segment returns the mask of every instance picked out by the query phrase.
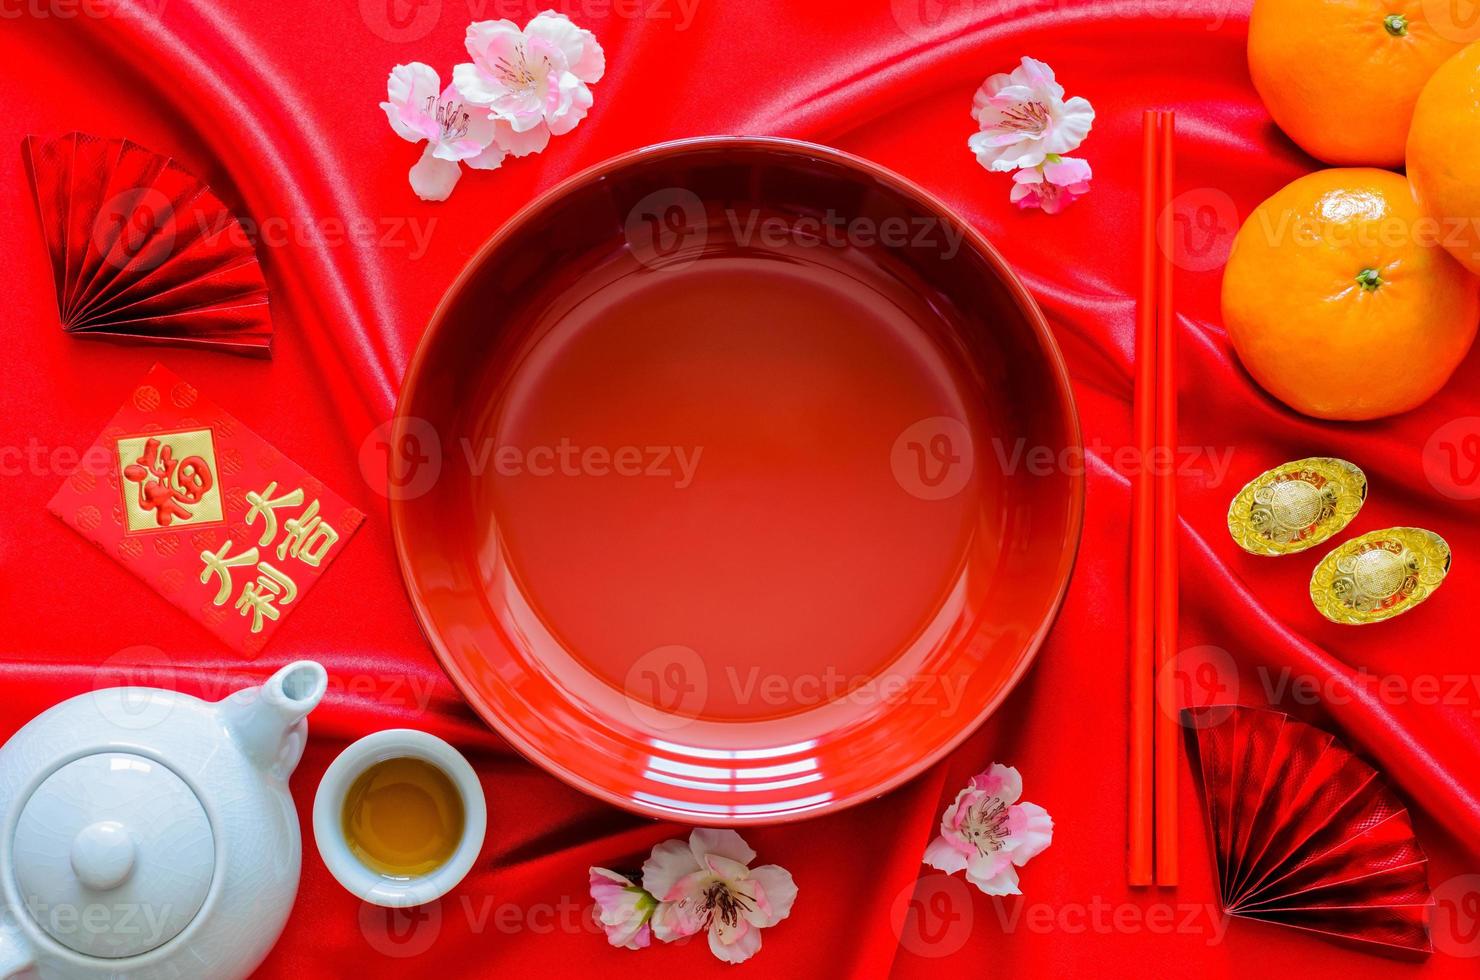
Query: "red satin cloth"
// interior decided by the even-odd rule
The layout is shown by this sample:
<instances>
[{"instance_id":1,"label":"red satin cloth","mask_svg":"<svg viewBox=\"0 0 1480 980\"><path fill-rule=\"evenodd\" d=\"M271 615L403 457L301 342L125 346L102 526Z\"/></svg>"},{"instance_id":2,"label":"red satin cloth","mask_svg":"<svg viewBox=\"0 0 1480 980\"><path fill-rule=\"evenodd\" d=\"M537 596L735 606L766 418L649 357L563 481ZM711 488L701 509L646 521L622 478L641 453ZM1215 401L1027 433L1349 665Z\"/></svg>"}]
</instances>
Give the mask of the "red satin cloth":
<instances>
[{"instance_id":1,"label":"red satin cloth","mask_svg":"<svg viewBox=\"0 0 1480 980\"><path fill-rule=\"evenodd\" d=\"M1121 447L1133 445L1130 411L1141 109L1164 104L1178 109L1182 211L1224 249L1237 217L1313 164L1275 130L1252 90L1243 60L1247 10L1206 2L897 2L573 1L565 7L605 45L609 67L589 119L542 155L466 176L447 205L417 202L404 175L421 151L393 136L377 106L393 63L423 59L447 77L473 16L527 18L543 5L422 0L393 23L382 2L3 0L0 254L6 258L0 501L1 736L53 702L103 683L144 680L216 697L296 656L322 659L334 679L292 789L304 818L324 767L348 741L383 726L412 725L443 734L468 752L486 783L491 818L485 853L465 885L417 920L389 930L333 882L308 841L297 910L261 976L548 976L666 972L729 976L699 942L636 953L612 949L583 922L588 864L635 868L655 842L684 833L591 801L519 758L462 705L422 641L397 577L383 502L359 474L361 442L390 414L400 375L436 301L478 245L535 192L616 151L704 132L777 134L827 142L894 168L942 196L1000 246L1045 307L1070 362L1091 454L1085 543L1066 608L1035 669L1003 710L946 762L887 798L836 816L747 834L763 860L791 868L801 891L791 918L769 931L749 972L771 976L1060 976L1077 969L1103 976L1473 976L1474 962L1440 952L1424 965L1394 964L1257 922L1214 923L1215 886L1193 785L1182 770L1184 882L1176 891L1133 892L1124 885L1128 486ZM1265 702L1337 731L1387 773L1413 808L1436 886L1475 869L1480 829L1480 687L1455 681L1476 672L1471 617L1480 540L1474 505L1437 495L1424 476L1422 449L1440 424L1477 414L1480 355L1424 410L1386 423L1339 427L1299 418L1264 396L1237 365L1218 320L1219 271L1194 257L1180 279L1182 441L1233 458L1220 475L1201 450L1182 473L1183 646L1216 645L1236 658L1241 700ZM181 158L260 228L278 338L271 362L180 350L161 359L371 516L259 662L244 662L45 512L45 500L160 351L63 336L16 146L23 134L76 130L129 137ZM1343 455L1367 469L1373 493L1351 532L1409 523L1439 530L1457 555L1448 584L1428 606L1395 623L1356 630L1326 624L1305 597L1314 556L1259 560L1239 553L1222 528L1228 501L1240 484L1274 463L1316 453ZM1099 114L1083 153L1096 169L1093 193L1054 219L1010 207L1008 178L984 173L965 148L973 89L1027 53L1047 61ZM1053 847L1023 870L1023 898L999 902L936 880L918 861L955 789L992 759L1014 764L1059 825ZM1448 945L1468 939L1462 880L1448 887ZM924 872L917 917L893 926Z\"/></svg>"}]
</instances>

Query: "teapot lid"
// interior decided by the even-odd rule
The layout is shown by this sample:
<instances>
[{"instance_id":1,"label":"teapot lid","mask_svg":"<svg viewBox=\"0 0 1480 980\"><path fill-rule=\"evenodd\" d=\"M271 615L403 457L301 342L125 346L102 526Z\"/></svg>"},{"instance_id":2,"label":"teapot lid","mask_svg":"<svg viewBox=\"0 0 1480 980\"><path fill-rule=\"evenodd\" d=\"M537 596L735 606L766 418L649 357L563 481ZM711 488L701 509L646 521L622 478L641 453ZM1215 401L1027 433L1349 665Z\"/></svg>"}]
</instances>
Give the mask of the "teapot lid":
<instances>
[{"instance_id":1,"label":"teapot lid","mask_svg":"<svg viewBox=\"0 0 1480 980\"><path fill-rule=\"evenodd\" d=\"M39 927L58 942L83 955L112 958L138 955L163 945L186 928L206 901L215 869L215 841L210 821L197 795L179 775L157 761L127 752L103 752L82 757L57 769L38 786L21 811L10 846L22 904Z\"/></svg>"}]
</instances>

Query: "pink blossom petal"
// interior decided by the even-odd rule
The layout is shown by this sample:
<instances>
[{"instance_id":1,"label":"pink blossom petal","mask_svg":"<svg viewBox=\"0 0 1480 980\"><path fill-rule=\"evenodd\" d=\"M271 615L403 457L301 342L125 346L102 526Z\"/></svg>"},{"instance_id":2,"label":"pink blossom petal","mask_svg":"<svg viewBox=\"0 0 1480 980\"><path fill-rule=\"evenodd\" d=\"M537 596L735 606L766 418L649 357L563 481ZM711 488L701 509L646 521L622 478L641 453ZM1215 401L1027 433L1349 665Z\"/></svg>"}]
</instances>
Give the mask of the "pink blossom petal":
<instances>
[{"instance_id":1,"label":"pink blossom petal","mask_svg":"<svg viewBox=\"0 0 1480 980\"><path fill-rule=\"evenodd\" d=\"M1017 895L1021 893L1017 871L1009 862L1001 871L994 875L984 877L969 869L966 876L968 881L986 894L996 896Z\"/></svg>"},{"instance_id":2,"label":"pink blossom petal","mask_svg":"<svg viewBox=\"0 0 1480 980\"><path fill-rule=\"evenodd\" d=\"M1008 812L1008 828L1010 836L1004 845L1010 850L1012 862L1021 867L1052 844L1053 820L1043 807L1032 803L1023 803L1011 807Z\"/></svg>"},{"instance_id":3,"label":"pink blossom petal","mask_svg":"<svg viewBox=\"0 0 1480 980\"><path fill-rule=\"evenodd\" d=\"M1092 177L1092 171L1088 162L1082 159L1063 157L1055 161L1046 162L1042 169L1044 179L1051 183L1062 186L1073 186L1088 182Z\"/></svg>"},{"instance_id":4,"label":"pink blossom petal","mask_svg":"<svg viewBox=\"0 0 1480 980\"><path fill-rule=\"evenodd\" d=\"M395 132L404 139L414 143L436 138L438 127L432 114L426 111L426 99L435 97L442 89L437 71L419 61L395 66L389 74L387 85L388 101L380 104Z\"/></svg>"},{"instance_id":5,"label":"pink blossom petal","mask_svg":"<svg viewBox=\"0 0 1480 980\"><path fill-rule=\"evenodd\" d=\"M500 167L507 155L505 149L494 142L483 149L478 155L467 158L464 162L471 168L481 170L492 170Z\"/></svg>"},{"instance_id":6,"label":"pink blossom petal","mask_svg":"<svg viewBox=\"0 0 1480 980\"><path fill-rule=\"evenodd\" d=\"M506 119L494 119L494 139L496 144L507 153L516 157L520 157L543 151L548 145L551 134L548 126L542 122L535 127L522 133L516 132Z\"/></svg>"},{"instance_id":7,"label":"pink blossom petal","mask_svg":"<svg viewBox=\"0 0 1480 980\"><path fill-rule=\"evenodd\" d=\"M733 931L729 942L725 942L718 925L710 927L708 938L710 949L716 957L723 961L734 964L743 962L755 954L761 946L761 934L759 929L749 927L742 918L739 923L739 928Z\"/></svg>"},{"instance_id":8,"label":"pink blossom petal","mask_svg":"<svg viewBox=\"0 0 1480 980\"><path fill-rule=\"evenodd\" d=\"M765 909L768 921L754 923L759 926L771 926L788 917L797 895L798 889L790 872L776 865L764 865L751 869L750 876L763 890Z\"/></svg>"},{"instance_id":9,"label":"pink blossom petal","mask_svg":"<svg viewBox=\"0 0 1480 980\"><path fill-rule=\"evenodd\" d=\"M1022 777L1016 768L994 763L985 771L973 777L970 783L972 787L998 799L1007 804L1014 804L1022 795Z\"/></svg>"},{"instance_id":10,"label":"pink blossom petal","mask_svg":"<svg viewBox=\"0 0 1480 980\"><path fill-rule=\"evenodd\" d=\"M937 837L927 847L923 861L930 866L948 874L964 871L967 866L967 853L958 848L944 837Z\"/></svg>"},{"instance_id":11,"label":"pink blossom petal","mask_svg":"<svg viewBox=\"0 0 1480 980\"><path fill-rule=\"evenodd\" d=\"M660 903L654 912L650 923L654 936L664 943L694 935L705 927L703 921L675 903Z\"/></svg>"},{"instance_id":12,"label":"pink blossom petal","mask_svg":"<svg viewBox=\"0 0 1480 980\"><path fill-rule=\"evenodd\" d=\"M562 109L547 116L550 132L555 135L563 135L574 129L586 116L594 100L589 88L572 74L566 72L561 81Z\"/></svg>"},{"instance_id":13,"label":"pink blossom petal","mask_svg":"<svg viewBox=\"0 0 1480 980\"><path fill-rule=\"evenodd\" d=\"M461 174L461 166L457 162L440 159L435 156L435 144L428 144L419 160L409 171L409 178L412 189L421 199L429 201L444 201L449 197Z\"/></svg>"},{"instance_id":14,"label":"pink blossom petal","mask_svg":"<svg viewBox=\"0 0 1480 980\"><path fill-rule=\"evenodd\" d=\"M579 28L566 16L550 9L539 14L526 25L525 34L539 38L551 44L560 50L569 68L582 82L593 83L599 81L605 70L604 52L590 31Z\"/></svg>"},{"instance_id":15,"label":"pink blossom petal","mask_svg":"<svg viewBox=\"0 0 1480 980\"><path fill-rule=\"evenodd\" d=\"M756 853L734 830L726 829L695 828L690 835L689 843L694 859L702 864L707 855L714 854L746 866L755 859Z\"/></svg>"},{"instance_id":16,"label":"pink blossom petal","mask_svg":"<svg viewBox=\"0 0 1480 980\"><path fill-rule=\"evenodd\" d=\"M661 901L669 901L677 885L689 876L702 870L701 866L688 845L681 840L669 840L655 846L642 868L642 884L643 888Z\"/></svg>"},{"instance_id":17,"label":"pink blossom petal","mask_svg":"<svg viewBox=\"0 0 1480 980\"><path fill-rule=\"evenodd\" d=\"M748 869L745 864L736 861L714 852L706 852L703 858L703 865L715 876L731 882L738 882L748 877Z\"/></svg>"}]
</instances>

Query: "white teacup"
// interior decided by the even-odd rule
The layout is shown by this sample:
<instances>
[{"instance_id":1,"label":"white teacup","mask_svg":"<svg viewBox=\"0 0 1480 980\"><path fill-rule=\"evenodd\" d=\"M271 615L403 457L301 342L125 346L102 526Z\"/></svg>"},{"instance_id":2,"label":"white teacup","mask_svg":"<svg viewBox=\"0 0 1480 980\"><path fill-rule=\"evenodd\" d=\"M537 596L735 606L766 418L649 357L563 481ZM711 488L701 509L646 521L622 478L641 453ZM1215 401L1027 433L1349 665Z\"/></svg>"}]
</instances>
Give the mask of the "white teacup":
<instances>
[{"instance_id":1,"label":"white teacup","mask_svg":"<svg viewBox=\"0 0 1480 980\"><path fill-rule=\"evenodd\" d=\"M330 872L343 887L365 901L378 906L398 908L426 904L446 894L466 876L480 852L486 832L486 802L476 774L464 757L446 741L427 733L410 729L393 729L373 733L348 746L327 769L314 798L313 827L318 850ZM420 759L438 768L451 780L461 798L464 814L463 836L447 861L426 874L403 879L389 877L367 866L354 853L345 837L342 817L346 796L355 780L369 768L381 762L401 758Z\"/></svg>"}]
</instances>

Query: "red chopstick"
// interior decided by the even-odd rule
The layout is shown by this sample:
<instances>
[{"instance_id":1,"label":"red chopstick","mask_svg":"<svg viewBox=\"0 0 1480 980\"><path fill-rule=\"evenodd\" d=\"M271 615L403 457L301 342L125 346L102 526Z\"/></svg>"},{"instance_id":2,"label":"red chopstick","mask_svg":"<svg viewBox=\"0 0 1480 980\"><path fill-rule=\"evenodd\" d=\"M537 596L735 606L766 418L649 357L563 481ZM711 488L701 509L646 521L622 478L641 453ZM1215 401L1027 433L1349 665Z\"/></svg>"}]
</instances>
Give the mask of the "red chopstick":
<instances>
[{"instance_id":1,"label":"red chopstick","mask_svg":"<svg viewBox=\"0 0 1480 980\"><path fill-rule=\"evenodd\" d=\"M1155 683L1154 622L1154 490L1149 465L1156 436L1157 236L1159 185L1159 113L1148 109L1143 115L1143 169L1141 282L1138 300L1134 357L1134 422L1140 463L1133 475L1131 582L1130 732L1129 745L1129 844L1128 881L1133 887L1153 884L1153 739Z\"/></svg>"},{"instance_id":2,"label":"red chopstick","mask_svg":"<svg viewBox=\"0 0 1480 980\"><path fill-rule=\"evenodd\" d=\"M1158 303L1157 373L1158 443L1162 465L1156 480L1156 637L1158 674L1162 683L1162 711L1156 713L1155 728L1156 884L1170 887L1178 883L1178 771L1181 740L1171 670L1166 669L1178 652L1178 533L1176 466L1178 437L1177 394L1177 346L1172 263L1175 116L1171 110L1161 113L1159 173L1161 208L1160 284Z\"/></svg>"}]
</instances>

